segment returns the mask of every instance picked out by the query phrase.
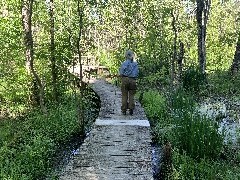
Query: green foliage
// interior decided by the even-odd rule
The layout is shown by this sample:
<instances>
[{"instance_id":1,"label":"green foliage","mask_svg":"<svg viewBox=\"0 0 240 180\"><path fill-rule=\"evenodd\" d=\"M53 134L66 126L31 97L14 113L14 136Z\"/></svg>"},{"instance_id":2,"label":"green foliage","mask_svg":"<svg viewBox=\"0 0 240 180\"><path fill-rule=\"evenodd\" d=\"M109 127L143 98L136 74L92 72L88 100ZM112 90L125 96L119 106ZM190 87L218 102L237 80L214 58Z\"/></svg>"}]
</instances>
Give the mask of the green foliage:
<instances>
[{"instance_id":1,"label":"green foliage","mask_svg":"<svg viewBox=\"0 0 240 180\"><path fill-rule=\"evenodd\" d=\"M171 108L173 111L180 112L180 113L185 111L188 112L193 113L196 107L196 104L194 100L193 96L189 95L182 89L179 89L174 92L170 93L168 98L170 103Z\"/></svg>"},{"instance_id":2,"label":"green foliage","mask_svg":"<svg viewBox=\"0 0 240 180\"><path fill-rule=\"evenodd\" d=\"M196 111L196 103L193 97L182 90L179 90L172 94L169 94L167 98L156 91L151 90L144 92L143 101L142 101L145 111L150 121L152 130L153 140L158 142L160 144L164 144L167 140L172 144L173 150L173 157L172 161L173 171L168 175L167 179L218 179L216 178L225 179L238 179L240 175L238 163L239 154L235 154L233 159L230 155L228 161L219 160L220 155L223 151L223 135L218 133L218 124L214 121L200 116ZM232 163L229 163L230 158Z\"/></svg>"},{"instance_id":3,"label":"green foliage","mask_svg":"<svg viewBox=\"0 0 240 180\"><path fill-rule=\"evenodd\" d=\"M172 137L171 131L169 131L171 128L170 120L168 112L167 101L165 97L157 91L155 90L150 90L145 92L144 91L142 102L145 112L149 118L152 130L152 132L153 140L157 142L158 143L163 144L165 140L169 140L171 135Z\"/></svg>"},{"instance_id":4,"label":"green foliage","mask_svg":"<svg viewBox=\"0 0 240 180\"><path fill-rule=\"evenodd\" d=\"M43 114L37 109L33 112L31 112L27 115L15 120L10 120L0 121L0 172L0 179L39 179L39 177L44 178L53 171L53 160L60 145L68 141L72 135L80 134L80 124L77 119L76 104L74 98L66 97L66 100L56 106L52 106L49 110L47 116ZM90 101L93 95L89 94L86 96L86 104L88 104L85 115L85 120L88 127L92 125L93 120L96 116L96 106Z\"/></svg>"},{"instance_id":5,"label":"green foliage","mask_svg":"<svg viewBox=\"0 0 240 180\"><path fill-rule=\"evenodd\" d=\"M82 55L92 55L97 57L102 65L109 66L111 73L117 74L120 63L124 60L124 51L129 48L137 53L140 70L140 78L139 85L143 86L142 90L167 86L170 81L169 73L171 69L170 63L173 52L173 36L171 10L177 18L176 26L180 40L184 43L185 49L184 59L183 86L188 92L200 93L205 82L205 78L192 64L197 64L197 36L195 14L195 5L192 1L176 2L172 0L154 1L145 0L141 2L137 1L126 1L120 0L103 2L94 1L81 3L86 4L84 11L81 47ZM36 170L36 174L40 174L49 167L48 163L42 164L39 157L31 158L39 150L39 156L49 156L53 153L47 150L56 146L57 142L65 140L80 127L76 119L75 105L70 102L66 102L62 96L57 109L52 102L52 93L53 87L52 80L51 63L49 57L50 28L48 9L45 1L34 1L32 22L35 54L34 68L38 73L44 86L45 94L45 102L50 110L48 117L39 114L29 114L28 119L14 125L7 123L0 126L0 152L4 153L0 158L5 158L8 169L2 162L0 168L1 174L0 178L12 179L10 175L16 173L16 179L30 179L36 176L30 173L31 167ZM166 139L172 142L180 149L181 155L184 153L197 159L201 157L217 156L221 147L221 137L216 133L217 125L209 120L200 117L194 111L195 106L192 98L178 92L173 96L165 97L156 91L150 91L145 93L143 98L144 106L153 126L157 141L162 142ZM0 40L2 44L0 51L0 117L15 117L32 110L31 102L32 86L32 78L26 73L22 33L22 24L20 16L21 1L9 0L0 2L1 7L0 14ZM222 2L214 1L211 6L211 12L207 29L206 51L207 55L207 71L209 75L209 92L222 95L239 95L239 74L232 77L222 70L228 70L233 58L239 23L238 19L239 15L238 2L230 1ZM66 69L77 61L77 41L79 29L77 7L77 1L63 1L55 0L54 4L55 36L55 52L57 71L57 86L59 95L63 96L70 86L72 81ZM189 166L185 166L182 172L188 174L185 179L203 177L194 173L198 170L194 160L186 158L191 162ZM89 110L91 106L84 98L84 107ZM91 111L85 111L85 116L90 117L95 113ZM36 166L27 160L32 158ZM93 100L93 96L88 94L86 97ZM21 169L24 164L30 169ZM210 147L215 144L216 150ZM49 148L41 150L41 146ZM200 151L200 155L196 155L196 151ZM194 176L190 175L193 168ZM199 173L206 173L200 169ZM116 3L122 5L116 7ZM202 176L208 178L213 176Z\"/></svg>"},{"instance_id":6,"label":"green foliage","mask_svg":"<svg viewBox=\"0 0 240 180\"><path fill-rule=\"evenodd\" d=\"M150 91L144 92L144 94L142 102L144 106L144 108L146 112L151 120L154 119L156 120L160 118L164 115L165 111L165 101L166 101L164 97L159 93L158 92L153 90L148 90Z\"/></svg>"},{"instance_id":7,"label":"green foliage","mask_svg":"<svg viewBox=\"0 0 240 180\"><path fill-rule=\"evenodd\" d=\"M172 97L173 122L175 125L174 132L174 136L175 145L179 148L181 152L186 152L190 156L195 159L208 158L217 158L222 150L223 142L223 137L218 131L218 124L214 121L201 116L200 114L196 113L196 108L194 100L190 95L186 95L182 90L175 92Z\"/></svg>"},{"instance_id":8,"label":"green foliage","mask_svg":"<svg viewBox=\"0 0 240 180\"><path fill-rule=\"evenodd\" d=\"M146 113L150 119L153 125L155 134L161 137L156 138L163 142L167 139L175 145L182 152L186 152L190 156L198 160L202 158L214 158L218 157L222 149L223 141L223 137L218 132L218 126L216 122L210 120L200 116L196 111L195 103L192 97L186 94L182 91L178 91L171 96L171 102L168 104L166 100L162 95L155 91L149 91L144 93L143 103ZM170 108L166 106L170 104Z\"/></svg>"},{"instance_id":9,"label":"green foliage","mask_svg":"<svg viewBox=\"0 0 240 180\"><path fill-rule=\"evenodd\" d=\"M24 53L22 43L22 31L21 18L19 18L20 1L11 0L9 1L3 1L0 3L1 7L0 14L0 32L1 30L0 39L2 43L2 47L0 49L0 110L1 108L0 115L5 116L10 115L15 116L19 113L22 113L26 106L26 102L28 97L29 91L28 85L29 78L25 70Z\"/></svg>"},{"instance_id":10,"label":"green foliage","mask_svg":"<svg viewBox=\"0 0 240 180\"><path fill-rule=\"evenodd\" d=\"M183 72L182 77L183 89L184 87L187 91L195 93L199 93L200 90L202 86L204 86L206 83L206 79L205 75L201 73L199 69L193 66L189 66L186 71Z\"/></svg>"},{"instance_id":11,"label":"green foliage","mask_svg":"<svg viewBox=\"0 0 240 180\"><path fill-rule=\"evenodd\" d=\"M239 96L240 92L239 86L240 80L240 73L239 73L234 76L230 75L228 71L216 71L216 72L209 75L209 84L211 85L209 88L209 92L213 94L217 94L221 96L228 96L230 97L235 96Z\"/></svg>"},{"instance_id":12,"label":"green foliage","mask_svg":"<svg viewBox=\"0 0 240 180\"><path fill-rule=\"evenodd\" d=\"M178 179L182 180L189 179L197 179L201 180L212 179L239 179L240 177L240 171L238 166L236 165L230 164L220 160L216 161L209 160L205 159L201 159L198 163L193 159L185 154L186 153L181 153L176 149L174 149L173 154L173 172L169 178L170 179Z\"/></svg>"},{"instance_id":13,"label":"green foliage","mask_svg":"<svg viewBox=\"0 0 240 180\"><path fill-rule=\"evenodd\" d=\"M144 75L140 73L140 77L141 75L142 77L140 83L141 86L150 87L154 87L161 88L168 85L169 83L170 85L170 79L166 68L164 67L163 67L154 73L148 74L145 77ZM140 68L140 72L142 71L143 72L147 72L147 70L141 67ZM150 69L149 70L150 72Z\"/></svg>"},{"instance_id":14,"label":"green foliage","mask_svg":"<svg viewBox=\"0 0 240 180\"><path fill-rule=\"evenodd\" d=\"M174 180L175 179L216 179L216 175L211 165L207 160L203 159L202 158L200 162L193 161L195 160L185 154L179 153L178 150L175 150L173 154L173 156L174 170L172 175Z\"/></svg>"},{"instance_id":15,"label":"green foliage","mask_svg":"<svg viewBox=\"0 0 240 180\"><path fill-rule=\"evenodd\" d=\"M209 119L204 118L199 115L192 112L182 111L183 112L178 112L174 118L175 123L176 127L174 130L175 140L175 144L182 152L185 151L190 156L196 159L207 158L218 158L222 149L223 142L223 138L218 132L218 127L217 123L212 121Z\"/></svg>"},{"instance_id":16,"label":"green foliage","mask_svg":"<svg viewBox=\"0 0 240 180\"><path fill-rule=\"evenodd\" d=\"M235 2L224 2L224 4L215 1L212 5L212 12L210 20L209 18L209 23L207 32L208 40L206 41L207 45L207 68L209 72L222 71L227 71L231 65L234 54L236 43L237 38L239 30L233 26L239 26L239 21L236 21L236 19L239 15L238 14L239 10L237 10Z\"/></svg>"},{"instance_id":17,"label":"green foliage","mask_svg":"<svg viewBox=\"0 0 240 180\"><path fill-rule=\"evenodd\" d=\"M105 66L109 68L110 72L110 73L114 74L118 74L119 69L121 62L122 62L124 61L124 57L122 53L122 56L118 54L114 54L113 52L107 52L103 50L97 54L100 64Z\"/></svg>"}]
</instances>

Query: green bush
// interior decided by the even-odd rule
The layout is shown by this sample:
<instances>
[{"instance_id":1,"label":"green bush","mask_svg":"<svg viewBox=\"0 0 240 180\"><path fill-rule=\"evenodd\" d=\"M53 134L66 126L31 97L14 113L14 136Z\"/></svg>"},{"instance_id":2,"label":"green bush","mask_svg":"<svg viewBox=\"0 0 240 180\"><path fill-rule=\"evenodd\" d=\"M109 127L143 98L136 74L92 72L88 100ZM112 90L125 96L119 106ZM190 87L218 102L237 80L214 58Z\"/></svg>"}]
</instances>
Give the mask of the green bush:
<instances>
[{"instance_id":1,"label":"green bush","mask_svg":"<svg viewBox=\"0 0 240 180\"><path fill-rule=\"evenodd\" d=\"M53 162L60 145L67 142L73 135L80 134L80 124L77 119L76 104L74 99L69 98L64 102L57 105L59 106L53 106L48 110L48 114L47 116L41 113L41 111L36 109L34 112L30 112L27 116L22 117L17 120L9 120L0 123L0 135L1 139L0 144L0 179L20 179L22 180L43 179L53 171ZM85 103L88 104L85 114L86 124L90 125L90 121L93 122L93 118L96 116L91 108L95 108L88 96Z\"/></svg>"},{"instance_id":2,"label":"green bush","mask_svg":"<svg viewBox=\"0 0 240 180\"><path fill-rule=\"evenodd\" d=\"M161 94L156 91L152 90L145 92L144 93L142 102L144 106L144 108L148 116L151 120L162 119L161 117L165 115L165 102L166 102L165 98Z\"/></svg>"},{"instance_id":3,"label":"green bush","mask_svg":"<svg viewBox=\"0 0 240 180\"><path fill-rule=\"evenodd\" d=\"M160 144L163 144L165 140L169 141L181 151L179 152L185 152L191 157L199 161L202 158L217 158L222 150L223 144L223 135L218 133L218 124L214 121L200 116L196 111L196 104L193 97L186 94L183 90L179 90L174 93L168 98L170 102L156 91L151 90L144 93L143 99L143 103L145 111L149 119L152 126L154 138L158 140Z\"/></svg>"},{"instance_id":4,"label":"green bush","mask_svg":"<svg viewBox=\"0 0 240 180\"><path fill-rule=\"evenodd\" d=\"M218 133L218 128L217 124L208 119L203 118L198 115L184 114L180 117L179 118L175 118L176 126L175 130L174 128L175 140L176 140L175 144L182 152L186 150L187 154L196 159L207 158L215 158L219 157L223 144L223 140L222 136Z\"/></svg>"},{"instance_id":5,"label":"green bush","mask_svg":"<svg viewBox=\"0 0 240 180\"><path fill-rule=\"evenodd\" d=\"M239 86L240 82L240 72L234 76L230 75L228 71L217 71L214 73L209 75L209 82L210 86L209 89L211 93L216 94L223 96L227 96L227 95L231 97L234 95L239 96L240 92Z\"/></svg>"},{"instance_id":6,"label":"green bush","mask_svg":"<svg viewBox=\"0 0 240 180\"><path fill-rule=\"evenodd\" d=\"M162 68L158 70L159 71L153 73L151 70L151 73L141 78L141 80L139 84L140 85L146 87L151 87L164 88L162 87L166 86L170 84L170 79L168 74L166 73L168 72L166 68L164 67L162 67Z\"/></svg>"},{"instance_id":7,"label":"green bush","mask_svg":"<svg viewBox=\"0 0 240 180\"><path fill-rule=\"evenodd\" d=\"M46 174L50 172L51 168L51 158L55 150L55 145L52 139L41 135L36 135L29 139L27 144L19 144L14 147L6 146L1 148L1 155L4 155L4 157L1 161L1 172L0 177L4 179L4 178L8 177L12 179L39 179L43 178Z\"/></svg>"},{"instance_id":8,"label":"green bush","mask_svg":"<svg viewBox=\"0 0 240 180\"><path fill-rule=\"evenodd\" d=\"M239 179L240 177L240 169L237 165L229 164L223 161L214 161L206 159L202 159L198 162L197 162L192 158L186 155L186 153L181 153L176 149L174 149L173 154L173 172L169 177L169 179L173 179L184 180L189 179L208 180L212 180L219 179L223 180L227 179L232 180Z\"/></svg>"},{"instance_id":9,"label":"green bush","mask_svg":"<svg viewBox=\"0 0 240 180\"><path fill-rule=\"evenodd\" d=\"M195 93L199 93L199 90L202 88L200 87L206 84L206 77L205 75L201 73L199 69L193 66L189 66L187 70L183 72L182 76L182 80L183 88L187 90Z\"/></svg>"},{"instance_id":10,"label":"green bush","mask_svg":"<svg viewBox=\"0 0 240 180\"><path fill-rule=\"evenodd\" d=\"M194 112L196 107L196 104L194 99L193 96L190 95L183 90L185 89L179 89L169 95L168 99L169 101L169 105L173 111L174 110L176 112Z\"/></svg>"},{"instance_id":11,"label":"green bush","mask_svg":"<svg viewBox=\"0 0 240 180\"><path fill-rule=\"evenodd\" d=\"M150 122L152 130L153 141L155 141L158 143L163 144L165 140L169 140L171 135L171 131L168 130L171 129L171 125L169 121L168 111L166 102L166 98L157 91L155 90L145 91L144 93L142 101L143 107L144 105L145 112Z\"/></svg>"},{"instance_id":12,"label":"green bush","mask_svg":"<svg viewBox=\"0 0 240 180\"><path fill-rule=\"evenodd\" d=\"M172 176L173 178L171 179L180 179L184 180L187 179L201 179L203 180L208 179L208 180L212 179L216 179L215 177L215 173L212 168L210 164L206 160L202 159L201 160L200 162L197 162L193 159L185 154L186 153L179 153L176 149L173 154L173 162L174 166Z\"/></svg>"}]
</instances>

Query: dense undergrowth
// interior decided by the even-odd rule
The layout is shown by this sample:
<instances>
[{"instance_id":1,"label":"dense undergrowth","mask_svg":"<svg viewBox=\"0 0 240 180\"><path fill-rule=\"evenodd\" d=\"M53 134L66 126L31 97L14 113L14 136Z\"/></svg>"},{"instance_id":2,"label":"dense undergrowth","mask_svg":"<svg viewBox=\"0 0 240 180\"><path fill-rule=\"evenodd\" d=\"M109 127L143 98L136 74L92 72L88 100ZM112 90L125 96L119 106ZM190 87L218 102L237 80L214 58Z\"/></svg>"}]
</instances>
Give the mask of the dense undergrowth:
<instances>
[{"instance_id":1,"label":"dense undergrowth","mask_svg":"<svg viewBox=\"0 0 240 180\"><path fill-rule=\"evenodd\" d=\"M68 142L72 136L84 137L84 133L80 132L80 127L81 125L77 118L76 97L70 96L65 97L63 101L57 105L53 105L48 108L48 115L43 115L39 109L33 110L26 115L24 115L15 119L7 119L0 121L0 179L4 179L8 180L13 179L29 180L36 179L44 179L48 176L54 175L54 162L60 147ZM85 130L87 131L89 127L96 117L97 107L94 95L89 92L84 101L85 113L84 112L85 122Z\"/></svg>"},{"instance_id":2,"label":"dense undergrowth","mask_svg":"<svg viewBox=\"0 0 240 180\"><path fill-rule=\"evenodd\" d=\"M159 90L159 88L150 88L144 91L143 97L141 101L144 107L146 113L150 121L152 129L153 140L163 148L163 153L166 145L170 143L172 151L170 164L166 169L166 164L162 163L161 167L161 171L158 176L159 179L229 179L240 179L240 152L228 145L224 144L224 134L218 131L219 126L218 122L200 115L197 110L197 106L198 100L206 96L230 96L233 94L229 94L229 90L235 90L234 94L237 99L239 92L235 87L240 78L235 77L235 81L226 81L223 79L230 78L228 74L211 75L208 79L208 83L204 84L199 80L199 76L194 76L192 70L184 73L184 76L187 86L174 91ZM188 77L187 73L190 73Z\"/></svg>"}]
</instances>

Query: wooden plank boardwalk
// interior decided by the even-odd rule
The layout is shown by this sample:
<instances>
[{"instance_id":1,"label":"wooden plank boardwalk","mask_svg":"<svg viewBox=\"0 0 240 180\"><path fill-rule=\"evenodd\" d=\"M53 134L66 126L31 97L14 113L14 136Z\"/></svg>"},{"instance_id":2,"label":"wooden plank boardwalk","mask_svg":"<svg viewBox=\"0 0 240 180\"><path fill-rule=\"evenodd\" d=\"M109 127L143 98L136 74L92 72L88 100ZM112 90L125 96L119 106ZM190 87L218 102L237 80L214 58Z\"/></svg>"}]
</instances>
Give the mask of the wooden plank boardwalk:
<instances>
[{"instance_id":1,"label":"wooden plank boardwalk","mask_svg":"<svg viewBox=\"0 0 240 180\"><path fill-rule=\"evenodd\" d=\"M136 108L133 116L127 115L125 116L121 114L121 93L118 88L102 80L96 80L91 82L94 90L99 94L101 101L101 108L99 116L94 125L92 130L80 148L78 154L76 154L64 170L60 178L63 180L153 180L151 147L150 126L142 108L138 102L136 102Z\"/></svg>"}]
</instances>

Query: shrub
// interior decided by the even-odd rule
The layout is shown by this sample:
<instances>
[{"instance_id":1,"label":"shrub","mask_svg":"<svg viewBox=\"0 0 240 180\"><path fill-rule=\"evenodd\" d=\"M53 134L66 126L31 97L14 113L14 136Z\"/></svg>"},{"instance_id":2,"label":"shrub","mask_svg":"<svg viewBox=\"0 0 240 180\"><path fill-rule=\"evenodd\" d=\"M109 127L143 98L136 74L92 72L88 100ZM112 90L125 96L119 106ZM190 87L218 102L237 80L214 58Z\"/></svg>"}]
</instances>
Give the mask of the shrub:
<instances>
[{"instance_id":1,"label":"shrub","mask_svg":"<svg viewBox=\"0 0 240 180\"><path fill-rule=\"evenodd\" d=\"M151 91L144 92L143 98L142 102L144 106L144 108L149 118L152 120L162 119L162 118L165 114L165 101L166 101L164 97L158 92L153 90L149 90Z\"/></svg>"},{"instance_id":2,"label":"shrub","mask_svg":"<svg viewBox=\"0 0 240 180\"><path fill-rule=\"evenodd\" d=\"M78 122L76 108L76 103L69 98L66 102L58 104L58 106L52 106L48 112L48 116L41 113L39 109L16 121L10 120L0 123L0 135L4 139L0 141L0 179L22 179L20 180L44 179L47 175L53 171L53 161L56 156L56 152L58 152L59 147L62 143L66 143L73 135L80 134L80 123ZM85 115L86 124L89 125L93 120L93 105L88 96L88 103ZM6 129L3 132L1 129Z\"/></svg>"},{"instance_id":3,"label":"shrub","mask_svg":"<svg viewBox=\"0 0 240 180\"><path fill-rule=\"evenodd\" d=\"M173 172L169 178L170 179L176 179L180 180L191 179L206 180L206 179L210 180L221 179L239 179L240 177L240 170L238 166L234 166L223 161L214 161L206 159L202 159L197 162L192 158L186 155L186 153L181 153L175 148L173 152Z\"/></svg>"},{"instance_id":4,"label":"shrub","mask_svg":"<svg viewBox=\"0 0 240 180\"><path fill-rule=\"evenodd\" d=\"M205 75L200 72L200 70L193 66L189 66L187 70L183 72L182 76L182 80L183 88L187 90L188 91L195 92L193 93L198 93L201 87L201 86L205 85L206 81L206 79Z\"/></svg>"},{"instance_id":5,"label":"shrub","mask_svg":"<svg viewBox=\"0 0 240 180\"><path fill-rule=\"evenodd\" d=\"M145 91L144 93L142 101L147 117L149 118L152 130L153 141L155 141L158 143L163 144L165 140L167 140L171 139L171 131L168 130L171 129L171 125L169 121L168 111L165 97L155 90Z\"/></svg>"},{"instance_id":6,"label":"shrub","mask_svg":"<svg viewBox=\"0 0 240 180\"><path fill-rule=\"evenodd\" d=\"M240 80L240 72L234 76L230 75L228 71L217 71L214 73L209 75L209 84L211 85L209 89L213 94L217 94L223 96L229 95L231 97L234 95L239 96L240 92L239 88Z\"/></svg>"}]
</instances>

